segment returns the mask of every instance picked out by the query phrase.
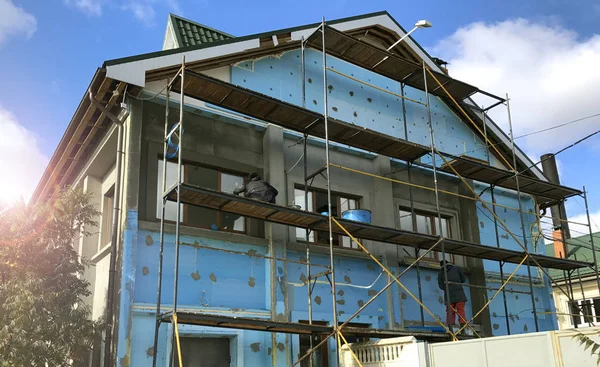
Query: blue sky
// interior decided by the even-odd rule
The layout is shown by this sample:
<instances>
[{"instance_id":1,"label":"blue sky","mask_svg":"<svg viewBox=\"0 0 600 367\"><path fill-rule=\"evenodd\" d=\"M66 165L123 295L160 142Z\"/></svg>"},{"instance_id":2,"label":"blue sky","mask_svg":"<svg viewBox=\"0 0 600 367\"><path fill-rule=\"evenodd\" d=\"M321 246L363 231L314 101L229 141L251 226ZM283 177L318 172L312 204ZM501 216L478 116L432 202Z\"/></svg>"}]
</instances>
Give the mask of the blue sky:
<instances>
[{"instance_id":1,"label":"blue sky","mask_svg":"<svg viewBox=\"0 0 600 367\"><path fill-rule=\"evenodd\" d=\"M426 19L435 24L433 28L416 32L414 36L429 52L449 60L451 74L497 94L511 93L515 103L513 112L517 135L600 112L590 97L600 95L600 74L596 71L585 72L582 66L589 65L600 70L596 56L600 55L600 38L597 34L600 17L600 2L569 0L527 1L387 1L371 2L343 0L298 2L282 1L243 2L229 0L226 7L211 1L157 0L0 0L0 118L18 127L18 134L30 138L24 146L2 150L2 145L8 146L8 139L0 140L0 153L20 156L30 150L37 151L21 164L29 167L46 166L44 160L51 156L96 69L107 60L161 49L168 12L172 12L237 36L321 21L321 17L332 19L382 10L386 10L407 29L418 19ZM600 223L600 184L597 179L599 164L597 160L599 139L595 138L560 155L560 168L564 183L576 187L587 185L594 212L599 212L596 221ZM522 148L532 156L556 150L600 127L600 119L596 118L560 129L554 133L536 135L519 141ZM30 192L39 172L27 172L0 156L0 164L27 178L27 183L12 186ZM577 73L584 87L569 86L569 80L557 79L553 75L568 75ZM571 216L583 213L578 203L571 201L567 207ZM542 96L532 97L525 93L524 80L531 89L543 90ZM506 47L502 40L518 38L519 47ZM492 115L503 126L505 112L501 110ZM504 45L498 49L491 48L491 44ZM562 54L577 54L562 59ZM537 65L546 72L538 73ZM599 83L583 83L591 79Z\"/></svg>"}]
</instances>

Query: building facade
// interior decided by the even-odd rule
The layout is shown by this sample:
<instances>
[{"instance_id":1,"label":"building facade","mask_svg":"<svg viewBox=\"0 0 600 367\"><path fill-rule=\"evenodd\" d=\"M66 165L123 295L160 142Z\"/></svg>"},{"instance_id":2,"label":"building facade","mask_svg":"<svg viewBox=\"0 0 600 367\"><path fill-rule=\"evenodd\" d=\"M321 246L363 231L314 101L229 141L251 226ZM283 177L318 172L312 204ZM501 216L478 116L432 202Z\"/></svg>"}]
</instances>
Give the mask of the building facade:
<instances>
[{"instance_id":1,"label":"building facade","mask_svg":"<svg viewBox=\"0 0 600 367\"><path fill-rule=\"evenodd\" d=\"M163 51L106 62L91 82L90 91L106 108L96 110L85 95L35 194L36 201L48 197L53 184L78 184L91 195L102 213L98 235L80 239L79 252L93 264L84 273L94 292L87 300L95 319L105 316L111 252L115 248L114 345L117 366L151 366L155 352L158 366L167 366L171 350L172 323L161 324L156 351L154 345L159 264L162 173L166 107L169 130L179 122L178 93L166 100L165 87L183 59L203 65L197 69L212 77L323 114L323 89L328 92L328 114L333 118L428 147L431 143L424 92L328 54L328 86L323 86L322 52L306 48L303 81L301 49L287 45L313 34L318 24L237 38L190 21L170 15ZM178 309L209 314L302 323L308 323L306 241L311 242L311 273L321 273L329 264L328 234L295 228L194 206L166 204L161 308L168 309L174 301L175 222L180 211ZM467 180L484 201L498 203L496 221L481 202L467 198L471 192L457 176L438 172L440 217L433 191L421 187L434 187L431 156L421 157L417 165L332 142L330 162L368 175L331 168L332 215L359 208L371 210L374 225L519 251L520 247L498 221L526 241L531 252L544 253L535 236L537 203L532 196L496 187L492 198L488 183ZM326 154L322 139L308 137L304 156L303 134L193 98L187 98L183 112L182 181L229 194L252 173L258 173L278 189L277 206L295 206L320 214L327 205L327 181L318 174L308 190L308 208L304 208L304 157L309 174L324 166ZM499 296L492 298L502 284L499 261L448 254L447 259L462 267L467 275L467 318L475 317L476 330L486 336L536 332L558 328L549 280L533 266L529 287L527 266L521 266ZM289 366L310 347L308 337L290 334L184 324L178 326L184 350L183 364L200 359L225 361L228 366ZM443 294L437 283L441 252L432 252L402 278L403 283L433 314L426 312L405 290L394 284L353 320L352 326L400 332L434 332L445 317ZM392 279L348 237L334 235L337 320L342 323ZM441 151L507 169L500 152L491 148L482 134L445 99L432 95L430 104L435 146ZM385 12L328 22L332 27L385 49L407 32ZM419 256L414 247L358 240L395 274L399 274ZM331 325L333 300L326 276L316 280L311 298L313 323ZM433 70L442 70L411 37L396 52L426 63ZM506 136L491 120L478 120L498 145L509 146ZM335 365L335 340L317 352L319 366ZM166 187L178 180L178 165L171 160L166 162ZM118 244L111 243L114 204L118 207ZM123 120L123 153L116 149L119 129L110 117ZM100 366L103 355L99 345L89 363ZM504 279L518 266L508 262L503 265ZM122 174L116 174L116 154L122 154ZM531 164L519 150L517 162L525 167ZM532 178L546 180L535 169ZM520 206L525 214L507 208ZM491 299L490 306L478 312Z\"/></svg>"}]
</instances>

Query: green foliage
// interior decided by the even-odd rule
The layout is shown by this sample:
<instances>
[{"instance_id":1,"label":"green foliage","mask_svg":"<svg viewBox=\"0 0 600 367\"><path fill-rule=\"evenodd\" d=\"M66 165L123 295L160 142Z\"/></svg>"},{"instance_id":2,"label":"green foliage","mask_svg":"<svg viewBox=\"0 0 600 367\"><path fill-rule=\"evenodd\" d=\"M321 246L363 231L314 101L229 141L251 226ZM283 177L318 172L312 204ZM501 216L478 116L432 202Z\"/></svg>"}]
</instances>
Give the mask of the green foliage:
<instances>
[{"instance_id":1,"label":"green foliage","mask_svg":"<svg viewBox=\"0 0 600 367\"><path fill-rule=\"evenodd\" d=\"M579 340L579 344L580 346L584 346L584 351L586 351L591 348L591 352L590 350L591 355L597 355L597 359L596 361L597 365L600 365L600 344L596 342L586 335L582 333L578 333L572 338L575 338Z\"/></svg>"},{"instance_id":2,"label":"green foliage","mask_svg":"<svg viewBox=\"0 0 600 367\"><path fill-rule=\"evenodd\" d=\"M89 203L90 197L77 189L63 191L49 204L27 206L23 203L0 213L0 367L45 366L67 366L69 359L76 360L90 349L96 326L90 319L90 308L83 305L82 298L89 295L89 283L79 277L85 269L72 245L78 243L81 236L89 235L89 229L97 225L93 220L99 212Z\"/></svg>"}]
</instances>

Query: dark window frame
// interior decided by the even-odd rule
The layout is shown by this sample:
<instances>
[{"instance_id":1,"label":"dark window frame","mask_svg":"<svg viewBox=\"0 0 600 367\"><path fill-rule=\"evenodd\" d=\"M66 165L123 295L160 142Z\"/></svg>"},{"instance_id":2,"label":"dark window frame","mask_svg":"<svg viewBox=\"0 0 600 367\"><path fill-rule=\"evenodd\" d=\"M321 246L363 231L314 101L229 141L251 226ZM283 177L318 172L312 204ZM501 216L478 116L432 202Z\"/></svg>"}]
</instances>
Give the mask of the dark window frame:
<instances>
[{"instance_id":1,"label":"dark window frame","mask_svg":"<svg viewBox=\"0 0 600 367\"><path fill-rule=\"evenodd\" d=\"M115 189L115 185L113 184L110 189L105 192L103 196L103 202L102 225L101 244L101 248L111 243L112 239L112 232L113 228L112 224L113 220L114 199Z\"/></svg>"},{"instance_id":2,"label":"dark window frame","mask_svg":"<svg viewBox=\"0 0 600 367\"><path fill-rule=\"evenodd\" d=\"M190 160L182 160L183 176L183 181L184 183L188 182L188 174L189 172L186 167L192 166L212 170L217 172L217 186L216 191L222 191L222 174L225 174L242 178L244 184L247 184L248 173L238 171L230 169L200 163ZM222 215L226 213L215 209L217 213L217 225L219 228L219 232L225 232L248 235L248 218L244 216L244 230L224 229L220 228L222 221ZM188 211L189 205L187 204L182 204L182 216L181 225L195 228L210 229L210 226L205 226L190 224ZM162 155L157 156L157 165L159 165L161 161L165 162ZM171 163L175 164L179 163L174 159L166 159L167 164ZM175 224L176 220L165 219L165 223ZM157 175L162 175L162 170L158 169ZM157 201L157 211L161 203ZM160 221L160 216L156 215L156 219ZM162 188L157 186L157 193Z\"/></svg>"},{"instance_id":3,"label":"dark window frame","mask_svg":"<svg viewBox=\"0 0 600 367\"><path fill-rule=\"evenodd\" d=\"M424 233L422 232L418 232L418 228L417 221L415 216L420 215L418 216L426 217L429 222L429 227L432 233L430 235L437 236L438 217L437 213L419 209L414 209L401 205L396 205L396 208L398 216L398 225L401 230L406 230L417 233ZM412 229L405 229L401 227L400 215L402 211L410 214L412 222L411 223ZM441 218L446 221L446 226L448 233L448 238L453 238L452 221L453 216L441 214ZM431 257L425 257L420 261L437 262L441 261L441 252L437 251L431 251ZM446 253L446 256L449 257L449 261L455 263L455 255Z\"/></svg>"},{"instance_id":4,"label":"dark window frame","mask_svg":"<svg viewBox=\"0 0 600 367\"><path fill-rule=\"evenodd\" d=\"M360 199L363 197L336 191L331 191L332 199L335 197L335 201L336 209L341 208L342 200L345 199L354 200L356 205L356 209L360 209ZM339 235L334 235L334 246L344 249L360 251L362 250L347 236ZM311 241L310 237L306 239L301 239L296 236L296 240L302 243L309 242L312 244L324 246L328 244L328 232L312 231L313 235L313 239ZM327 190L310 187L307 188L310 202L312 202L312 213L319 213L316 207L316 193L323 194L327 194ZM294 184L294 197L296 190L304 191L305 186L301 184ZM350 239L350 247L343 246L343 237ZM322 242L318 242L318 234L320 234L327 239L327 243ZM304 206L304 203L295 203L298 205ZM337 213L336 217L341 217L341 213ZM360 239L357 239L360 243Z\"/></svg>"}]
</instances>

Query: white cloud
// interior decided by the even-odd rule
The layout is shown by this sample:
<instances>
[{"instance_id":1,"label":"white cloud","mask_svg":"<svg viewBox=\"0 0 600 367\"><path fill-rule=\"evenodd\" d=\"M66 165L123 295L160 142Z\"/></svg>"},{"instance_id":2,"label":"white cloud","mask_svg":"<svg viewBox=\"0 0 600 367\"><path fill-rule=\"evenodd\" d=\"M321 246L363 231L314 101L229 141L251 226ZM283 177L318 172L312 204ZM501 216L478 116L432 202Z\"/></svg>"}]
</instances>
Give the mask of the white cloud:
<instances>
[{"instance_id":1,"label":"white cloud","mask_svg":"<svg viewBox=\"0 0 600 367\"><path fill-rule=\"evenodd\" d=\"M589 228L585 225L569 223L569 228L571 231L571 237L577 237L589 234ZM591 225L593 233L600 232L600 209L598 211L590 213L590 217ZM569 217L570 221L579 223L584 224L588 222L585 212L577 215Z\"/></svg>"},{"instance_id":2,"label":"white cloud","mask_svg":"<svg viewBox=\"0 0 600 367\"><path fill-rule=\"evenodd\" d=\"M600 94L600 34L582 40L575 32L559 26L519 19L495 23L475 23L459 29L455 33L439 42L433 49L435 55L449 61L449 69L452 76L498 95L510 94L513 125L515 137L592 114L600 113L600 106L597 101ZM600 123L600 116L562 128L520 139L519 144L534 156L559 149L597 129ZM492 110L491 117L508 132L508 126L505 109L500 106Z\"/></svg>"},{"instance_id":3,"label":"white cloud","mask_svg":"<svg viewBox=\"0 0 600 367\"><path fill-rule=\"evenodd\" d=\"M161 7L165 7L170 11L180 14L181 8L178 0L93 0L64 0L65 4L77 8L87 14L93 16L100 16L105 13L105 9L112 10L119 10L127 12L134 16L138 20L147 25L151 25L155 23L157 10L159 12Z\"/></svg>"},{"instance_id":4,"label":"white cloud","mask_svg":"<svg viewBox=\"0 0 600 367\"><path fill-rule=\"evenodd\" d=\"M0 106L0 147L0 171L3 177L0 181L0 208L10 204L16 201L21 197L27 201L31 196L48 162L48 158L40 150L37 139L33 133L20 124L14 115L9 111Z\"/></svg>"},{"instance_id":5,"label":"white cloud","mask_svg":"<svg viewBox=\"0 0 600 367\"><path fill-rule=\"evenodd\" d=\"M73 6L79 9L85 13L92 16L98 16L102 15L103 6L105 5L105 0L64 0L67 5Z\"/></svg>"},{"instance_id":6,"label":"white cloud","mask_svg":"<svg viewBox=\"0 0 600 367\"><path fill-rule=\"evenodd\" d=\"M155 15L155 11L153 7L153 1L129 1L123 6L123 10L129 11L133 14L135 18L144 23L150 25L154 23Z\"/></svg>"},{"instance_id":7,"label":"white cloud","mask_svg":"<svg viewBox=\"0 0 600 367\"><path fill-rule=\"evenodd\" d=\"M37 28L37 20L33 15L27 12L22 8L18 7L10 0L0 0L0 44L2 44L9 36L21 34L29 38L34 34Z\"/></svg>"}]
</instances>

